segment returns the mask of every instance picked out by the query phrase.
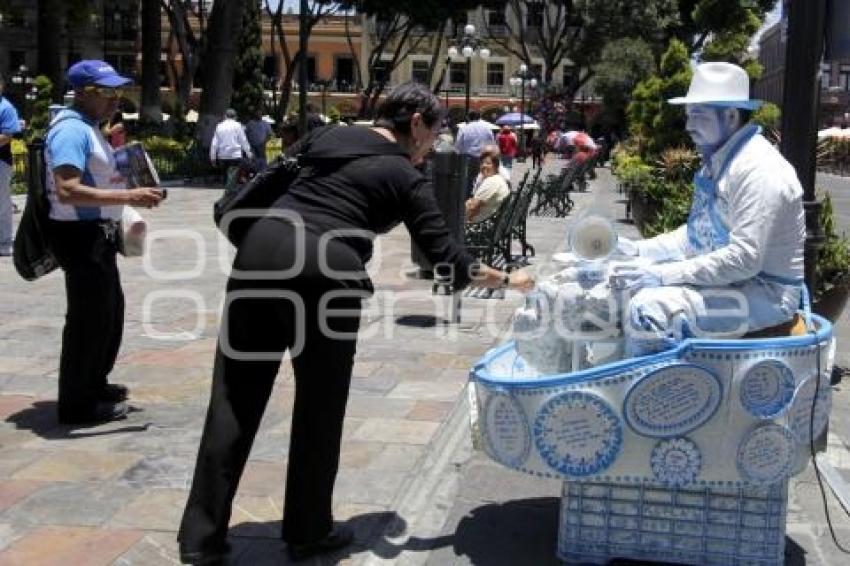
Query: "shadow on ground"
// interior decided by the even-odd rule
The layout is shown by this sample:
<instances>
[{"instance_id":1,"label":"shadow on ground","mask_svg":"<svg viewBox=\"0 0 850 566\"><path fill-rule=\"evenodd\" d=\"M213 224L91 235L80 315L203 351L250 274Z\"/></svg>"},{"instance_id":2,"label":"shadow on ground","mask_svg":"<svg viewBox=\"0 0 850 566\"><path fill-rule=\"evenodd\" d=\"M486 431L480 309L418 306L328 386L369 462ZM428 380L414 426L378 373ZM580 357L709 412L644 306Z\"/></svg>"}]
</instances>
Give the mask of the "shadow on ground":
<instances>
[{"instance_id":1,"label":"shadow on ground","mask_svg":"<svg viewBox=\"0 0 850 566\"><path fill-rule=\"evenodd\" d=\"M150 424L121 426L121 421L113 421L109 423L88 425L63 425L58 422L57 411L57 403L53 401L37 401L30 406L8 416L5 421L14 424L18 430L28 430L45 439L65 439L82 438L132 432L141 432L147 430ZM131 411L139 411L139 409L131 409Z\"/></svg>"},{"instance_id":2,"label":"shadow on ground","mask_svg":"<svg viewBox=\"0 0 850 566\"><path fill-rule=\"evenodd\" d=\"M229 539L232 549L226 564L258 566L289 564L285 543L280 539L281 529L281 521L251 522L241 523L232 527L229 533ZM352 555L366 551L374 551L375 547L380 544L383 536L392 536L400 528L402 532L406 527L406 522L394 512L387 511L360 514L349 519L346 524L352 528L355 534L355 542L349 546L338 551L302 562L314 566L323 566L336 564L351 557Z\"/></svg>"}]
</instances>

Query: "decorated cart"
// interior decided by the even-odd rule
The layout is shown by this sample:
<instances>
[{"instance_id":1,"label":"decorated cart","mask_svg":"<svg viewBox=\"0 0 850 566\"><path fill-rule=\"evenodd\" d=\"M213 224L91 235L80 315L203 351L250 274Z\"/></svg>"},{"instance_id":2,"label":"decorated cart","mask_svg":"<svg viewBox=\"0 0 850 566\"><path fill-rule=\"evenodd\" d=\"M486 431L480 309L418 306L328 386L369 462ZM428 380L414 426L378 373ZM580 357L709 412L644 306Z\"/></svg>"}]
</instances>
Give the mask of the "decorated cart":
<instances>
[{"instance_id":1,"label":"decorated cart","mask_svg":"<svg viewBox=\"0 0 850 566\"><path fill-rule=\"evenodd\" d=\"M696 564L782 565L789 478L804 469L812 453L812 439L823 433L829 417L832 328L826 319L806 313L808 331L805 335L750 339L688 339L672 349L640 358L623 359L621 325L605 323L622 302L611 289L612 277L629 261L569 265L569 258L562 273L538 286L543 290L529 296L514 320L516 339L489 351L471 371L473 426L480 445L492 459L508 467L534 476L564 479L556 554L566 562L601 563L617 558ZM560 302L551 299L566 293L571 299ZM551 330L561 323L561 333Z\"/></svg>"}]
</instances>

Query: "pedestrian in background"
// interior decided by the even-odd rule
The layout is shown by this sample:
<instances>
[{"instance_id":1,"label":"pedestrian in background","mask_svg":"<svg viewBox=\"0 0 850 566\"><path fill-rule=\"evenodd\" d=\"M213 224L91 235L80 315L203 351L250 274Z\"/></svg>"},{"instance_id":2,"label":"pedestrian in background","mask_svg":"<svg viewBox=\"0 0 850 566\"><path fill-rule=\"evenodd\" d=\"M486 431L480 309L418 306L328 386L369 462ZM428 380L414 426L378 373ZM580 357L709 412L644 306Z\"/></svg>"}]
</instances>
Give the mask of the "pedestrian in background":
<instances>
[{"instance_id":1,"label":"pedestrian in background","mask_svg":"<svg viewBox=\"0 0 850 566\"><path fill-rule=\"evenodd\" d=\"M232 109L226 109L225 117L216 127L210 147L210 159L213 165L223 169L225 191L230 192L236 188L239 169L243 158L252 158L253 154L242 124L237 121L237 112Z\"/></svg>"},{"instance_id":2,"label":"pedestrian in background","mask_svg":"<svg viewBox=\"0 0 850 566\"><path fill-rule=\"evenodd\" d=\"M495 144L495 139L489 125L481 119L481 114L477 111L473 110L468 113L467 122L459 128L455 144L456 152L466 156L467 166L467 184L465 198L471 197L473 182L479 171L479 161L484 146Z\"/></svg>"},{"instance_id":3,"label":"pedestrian in background","mask_svg":"<svg viewBox=\"0 0 850 566\"><path fill-rule=\"evenodd\" d=\"M501 165L511 171L513 162L517 154L518 146L518 141L516 135L509 126L504 125L496 138L500 153Z\"/></svg>"},{"instance_id":4,"label":"pedestrian in background","mask_svg":"<svg viewBox=\"0 0 850 566\"><path fill-rule=\"evenodd\" d=\"M13 164L11 147L12 137L21 131L19 116L15 108L8 99L3 96L5 83L4 78L0 74L0 256L11 256L13 239L13 213L14 209L11 197L11 182L13 171Z\"/></svg>"},{"instance_id":5,"label":"pedestrian in background","mask_svg":"<svg viewBox=\"0 0 850 566\"><path fill-rule=\"evenodd\" d=\"M112 148L119 148L126 144L127 140L127 134L123 119L123 113L118 109L112 116L104 127L104 133Z\"/></svg>"},{"instance_id":6,"label":"pedestrian in background","mask_svg":"<svg viewBox=\"0 0 850 566\"><path fill-rule=\"evenodd\" d=\"M116 259L120 222L125 205L152 207L158 205L163 197L161 189L146 187L127 189L125 180L117 169L112 149L97 126L116 112L121 94L121 87L131 82L103 61L83 60L70 67L66 78L74 91L74 100L70 107L59 112L51 123L45 145L46 187L50 207L46 235L65 277L67 308L59 370L58 414L60 422L70 424L104 422L123 418L129 410L124 402L128 394L126 386L107 383L107 377L114 365L122 339L124 319L124 299Z\"/></svg>"},{"instance_id":7,"label":"pedestrian in background","mask_svg":"<svg viewBox=\"0 0 850 566\"><path fill-rule=\"evenodd\" d=\"M260 172L266 169L267 165L266 148L267 143L273 134L271 125L263 119L260 111L256 111L252 119L247 122L244 129L254 157L254 165L256 172Z\"/></svg>"}]
</instances>

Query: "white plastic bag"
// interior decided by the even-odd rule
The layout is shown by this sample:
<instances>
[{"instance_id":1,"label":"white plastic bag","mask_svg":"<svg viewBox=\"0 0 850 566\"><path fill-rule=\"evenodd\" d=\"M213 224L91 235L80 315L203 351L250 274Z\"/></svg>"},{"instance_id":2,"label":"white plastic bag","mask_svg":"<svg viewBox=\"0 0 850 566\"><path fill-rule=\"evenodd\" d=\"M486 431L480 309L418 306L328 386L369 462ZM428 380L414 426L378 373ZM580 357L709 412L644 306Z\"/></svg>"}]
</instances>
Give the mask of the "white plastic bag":
<instances>
[{"instance_id":1,"label":"white plastic bag","mask_svg":"<svg viewBox=\"0 0 850 566\"><path fill-rule=\"evenodd\" d=\"M126 257L138 257L143 255L147 230L147 225L143 218L135 209L130 206L124 206L122 211L121 230L121 236L119 246L119 252Z\"/></svg>"}]
</instances>

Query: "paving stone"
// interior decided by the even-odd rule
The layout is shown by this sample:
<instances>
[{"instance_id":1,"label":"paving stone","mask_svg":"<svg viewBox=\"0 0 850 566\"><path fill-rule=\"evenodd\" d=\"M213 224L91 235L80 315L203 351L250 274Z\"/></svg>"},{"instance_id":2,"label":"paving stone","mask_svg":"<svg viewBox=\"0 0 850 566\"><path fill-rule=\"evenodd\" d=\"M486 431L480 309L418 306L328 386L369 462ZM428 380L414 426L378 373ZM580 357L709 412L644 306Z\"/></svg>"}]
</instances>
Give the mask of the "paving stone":
<instances>
[{"instance_id":1,"label":"paving stone","mask_svg":"<svg viewBox=\"0 0 850 566\"><path fill-rule=\"evenodd\" d=\"M110 479L118 476L142 460L143 456L135 453L125 453L113 452L105 453L73 451L64 451L61 458L51 455L43 457L16 472L13 477L17 479L23 479L62 482L70 482L93 481Z\"/></svg>"},{"instance_id":2,"label":"paving stone","mask_svg":"<svg viewBox=\"0 0 850 566\"><path fill-rule=\"evenodd\" d=\"M435 401L428 400L424 401L417 401L412 409L405 417L412 420L419 420L441 422L448 416L454 406L454 402L450 401Z\"/></svg>"},{"instance_id":3,"label":"paving stone","mask_svg":"<svg viewBox=\"0 0 850 566\"><path fill-rule=\"evenodd\" d=\"M37 490L45 485L43 482L39 482L22 480L5 480L0 482L0 512L5 510L21 501Z\"/></svg>"},{"instance_id":4,"label":"paving stone","mask_svg":"<svg viewBox=\"0 0 850 566\"><path fill-rule=\"evenodd\" d=\"M356 470L341 468L337 475L334 492L334 500L338 502L355 503L384 506L388 506L393 502L398 491L408 478L408 474L403 472L386 471L385 473L378 474L371 470Z\"/></svg>"},{"instance_id":5,"label":"paving stone","mask_svg":"<svg viewBox=\"0 0 850 566\"><path fill-rule=\"evenodd\" d=\"M163 531L173 530L179 524L189 492L183 489L147 489L119 510L109 521L111 528L121 528L138 529L148 531L156 530Z\"/></svg>"},{"instance_id":6,"label":"paving stone","mask_svg":"<svg viewBox=\"0 0 850 566\"><path fill-rule=\"evenodd\" d=\"M355 440L393 443L422 444L428 443L439 426L438 423L419 421L410 421L395 419L372 418L365 421L353 436Z\"/></svg>"},{"instance_id":7,"label":"paving stone","mask_svg":"<svg viewBox=\"0 0 850 566\"><path fill-rule=\"evenodd\" d=\"M461 390L465 387L466 381L456 382L425 380L416 380L408 379L401 382L389 393L389 397L422 400L451 402L456 399Z\"/></svg>"},{"instance_id":8,"label":"paving stone","mask_svg":"<svg viewBox=\"0 0 850 566\"><path fill-rule=\"evenodd\" d=\"M0 521L0 553L16 541L31 531L31 527L18 524L4 523ZM0 554L0 561L2 561L2 554Z\"/></svg>"},{"instance_id":9,"label":"paving stone","mask_svg":"<svg viewBox=\"0 0 850 566\"><path fill-rule=\"evenodd\" d=\"M271 462L252 460L247 463L243 473L238 488L238 494L249 496L271 496L282 502L285 487L286 469L286 461Z\"/></svg>"},{"instance_id":10,"label":"paving stone","mask_svg":"<svg viewBox=\"0 0 850 566\"><path fill-rule=\"evenodd\" d=\"M97 566L110 564L141 538L142 532L126 530L104 530L76 527L60 527L56 526L38 529L18 540L0 554L0 565L6 565L73 566Z\"/></svg>"},{"instance_id":11,"label":"paving stone","mask_svg":"<svg viewBox=\"0 0 850 566\"><path fill-rule=\"evenodd\" d=\"M44 452L17 447L5 448L5 447L0 450L0 478L4 479L9 477L22 468L45 455Z\"/></svg>"},{"instance_id":12,"label":"paving stone","mask_svg":"<svg viewBox=\"0 0 850 566\"><path fill-rule=\"evenodd\" d=\"M368 377L353 376L351 381L350 388L351 393L361 393L382 395L387 393L393 389L398 383L398 379L386 376L377 376L373 375Z\"/></svg>"},{"instance_id":13,"label":"paving stone","mask_svg":"<svg viewBox=\"0 0 850 566\"><path fill-rule=\"evenodd\" d=\"M340 462L340 466L349 469L358 469L367 467L384 451L384 444L377 442L366 442L354 440L348 440L341 445Z\"/></svg>"},{"instance_id":14,"label":"paving stone","mask_svg":"<svg viewBox=\"0 0 850 566\"><path fill-rule=\"evenodd\" d=\"M410 472L414 470L420 462L426 451L426 447L422 445L389 443L391 444L385 444L384 450L374 458L368 467L378 473L385 471Z\"/></svg>"},{"instance_id":15,"label":"paving stone","mask_svg":"<svg viewBox=\"0 0 850 566\"><path fill-rule=\"evenodd\" d=\"M109 482L95 483L57 483L46 485L0 514L0 522L19 523L33 525L103 526L121 508L138 495L141 491Z\"/></svg>"},{"instance_id":16,"label":"paving stone","mask_svg":"<svg viewBox=\"0 0 850 566\"><path fill-rule=\"evenodd\" d=\"M363 394L359 392L355 392L349 396L346 411L346 415L352 417L370 417L379 414L382 416L392 418L402 418L408 415L413 409L415 405L415 401L411 399L402 399Z\"/></svg>"},{"instance_id":17,"label":"paving stone","mask_svg":"<svg viewBox=\"0 0 850 566\"><path fill-rule=\"evenodd\" d=\"M234 499L230 523L233 535L238 536L249 536L253 537L279 539L281 532L281 522L283 513L282 506L282 500L269 495L262 496L244 495L237 495Z\"/></svg>"},{"instance_id":18,"label":"paving stone","mask_svg":"<svg viewBox=\"0 0 850 566\"><path fill-rule=\"evenodd\" d=\"M179 550L176 538L176 532L145 532L141 538L124 553L114 561L114 566L134 566L175 565L179 564ZM176 529L176 525L171 527Z\"/></svg>"},{"instance_id":19,"label":"paving stone","mask_svg":"<svg viewBox=\"0 0 850 566\"><path fill-rule=\"evenodd\" d=\"M194 467L194 459L184 455L177 456L163 455L146 456L124 472L118 479L120 483L139 488L166 488L189 489Z\"/></svg>"}]
</instances>

